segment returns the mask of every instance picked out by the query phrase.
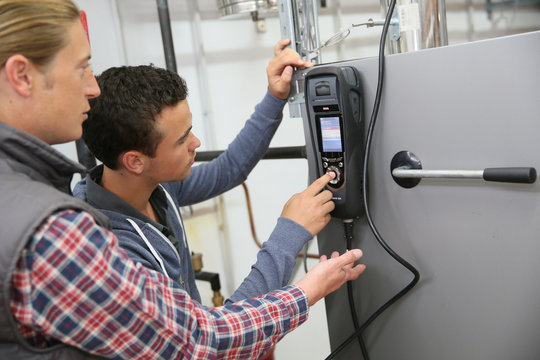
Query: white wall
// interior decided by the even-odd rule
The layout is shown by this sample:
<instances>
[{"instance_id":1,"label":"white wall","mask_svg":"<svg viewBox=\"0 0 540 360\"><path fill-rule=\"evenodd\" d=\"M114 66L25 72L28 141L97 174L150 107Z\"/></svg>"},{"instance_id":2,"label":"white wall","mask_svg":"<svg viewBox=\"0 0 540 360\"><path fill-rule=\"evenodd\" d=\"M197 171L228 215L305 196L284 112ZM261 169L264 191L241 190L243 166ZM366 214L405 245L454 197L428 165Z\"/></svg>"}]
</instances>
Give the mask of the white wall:
<instances>
[{"instance_id":1,"label":"white wall","mask_svg":"<svg viewBox=\"0 0 540 360\"><path fill-rule=\"evenodd\" d=\"M272 55L272 47L280 37L278 17L267 19L267 33L257 33L251 19L220 21L215 0L197 0L200 11L200 41L196 46L202 46L204 58L196 58L195 53L193 23L189 13L188 0L169 0L170 12L176 57L179 74L186 79L190 92L189 100L193 116L194 131L202 140L201 150L224 149L240 129L266 90L265 66ZM91 63L96 74L111 66L149 64L165 67L156 2L151 0L75 0L82 10L87 12L93 55ZM188 236L192 250L204 253L205 270L220 272L223 295L228 297L248 272L256 256L257 249L251 237L243 191L237 187L222 197L222 212L217 201L208 201L193 208L194 214L187 222ZM248 181L258 237L262 242L269 236L285 202L293 193L301 191L307 184L307 162L303 160L271 160L261 162L249 176ZM453 44L512 33L540 29L540 12L538 6L517 7L494 12L493 21L488 21L482 1L450 0L447 5L449 43ZM276 348L276 359L303 358L324 358L330 352L324 308L322 302L313 308L307 324L286 337ZM378 1L328 0L328 9L321 9L319 19L321 40L325 40L341 28L371 18L381 18ZM376 56L380 29L363 29L355 28L341 46L329 49L323 53L323 62ZM290 119L286 108L285 118L270 146L304 145L304 139L301 119ZM202 283L200 287L204 303L210 305L209 285ZM208 80L206 84L199 82L197 67L200 63L206 65L203 70ZM76 158L73 143L59 146L69 156ZM316 245L313 240L309 252L316 252ZM294 276L293 283L303 272L303 268ZM312 267L316 261L309 259L307 267ZM188 208L183 211L188 216Z\"/></svg>"}]
</instances>

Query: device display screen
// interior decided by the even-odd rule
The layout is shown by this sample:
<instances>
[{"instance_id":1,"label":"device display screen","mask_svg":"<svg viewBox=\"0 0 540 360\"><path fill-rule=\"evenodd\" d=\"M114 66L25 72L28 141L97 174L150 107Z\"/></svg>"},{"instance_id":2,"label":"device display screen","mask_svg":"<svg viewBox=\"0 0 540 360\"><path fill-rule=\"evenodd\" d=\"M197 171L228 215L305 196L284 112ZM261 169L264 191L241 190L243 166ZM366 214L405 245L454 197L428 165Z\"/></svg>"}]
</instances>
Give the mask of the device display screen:
<instances>
[{"instance_id":1,"label":"device display screen","mask_svg":"<svg viewBox=\"0 0 540 360\"><path fill-rule=\"evenodd\" d=\"M340 121L340 117L321 117L320 120L321 131L322 141L322 148L323 152L343 152L342 147Z\"/></svg>"}]
</instances>

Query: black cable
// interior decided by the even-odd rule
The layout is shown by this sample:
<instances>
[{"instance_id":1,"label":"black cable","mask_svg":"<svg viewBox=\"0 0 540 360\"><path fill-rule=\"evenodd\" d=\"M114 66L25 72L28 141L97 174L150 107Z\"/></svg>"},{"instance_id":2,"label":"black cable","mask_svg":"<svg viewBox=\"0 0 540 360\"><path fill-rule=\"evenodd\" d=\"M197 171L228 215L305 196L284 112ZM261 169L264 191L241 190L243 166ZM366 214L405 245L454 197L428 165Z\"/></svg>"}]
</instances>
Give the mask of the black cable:
<instances>
[{"instance_id":1,"label":"black cable","mask_svg":"<svg viewBox=\"0 0 540 360\"><path fill-rule=\"evenodd\" d=\"M307 262L308 247L308 243L306 241L306 244L304 246L303 258L303 262L304 270L306 274L308 273Z\"/></svg>"},{"instance_id":2,"label":"black cable","mask_svg":"<svg viewBox=\"0 0 540 360\"><path fill-rule=\"evenodd\" d=\"M350 343L357 335L362 333L378 316L415 286L419 279L419 273L417 269L397 254L384 240L377 229L372 219L369 207L367 170L369 166L369 158L373 133L380 105L383 85L384 73L384 51L387 33L395 6L396 0L391 0L385 20L381 36L379 52L379 57L378 80L374 105L367 134L365 150L363 176L363 183L364 205L369 226L379 243L385 250L392 257L414 275L414 277L411 282L374 312L361 326L329 355L326 359L332 359Z\"/></svg>"},{"instance_id":3,"label":"black cable","mask_svg":"<svg viewBox=\"0 0 540 360\"><path fill-rule=\"evenodd\" d=\"M360 327L358 320L353 293L353 289L352 287L353 283L351 280L347 282L347 289L349 306L354 327L355 331L357 335L358 342L361 349L364 360L369 360L369 355L364 341L361 332L359 331ZM354 230L353 232L354 223L353 219L346 219L342 222L344 223L345 235L347 246L347 251L350 251L352 248L352 240L354 236Z\"/></svg>"}]
</instances>

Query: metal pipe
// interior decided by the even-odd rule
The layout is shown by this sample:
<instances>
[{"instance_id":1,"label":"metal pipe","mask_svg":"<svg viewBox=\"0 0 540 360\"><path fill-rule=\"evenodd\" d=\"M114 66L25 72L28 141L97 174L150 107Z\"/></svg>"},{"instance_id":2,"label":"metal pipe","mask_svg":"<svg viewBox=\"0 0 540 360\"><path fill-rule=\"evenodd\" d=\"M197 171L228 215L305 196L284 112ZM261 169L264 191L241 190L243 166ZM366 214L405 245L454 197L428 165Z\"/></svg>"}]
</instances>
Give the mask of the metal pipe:
<instances>
[{"instance_id":1,"label":"metal pipe","mask_svg":"<svg viewBox=\"0 0 540 360\"><path fill-rule=\"evenodd\" d=\"M486 11L488 15L488 19L491 20L492 10L497 9L499 9L505 7L512 7L532 5L540 3L540 1L538 0L509 0L497 2L494 2L490 0L486 0Z\"/></svg>"},{"instance_id":2,"label":"metal pipe","mask_svg":"<svg viewBox=\"0 0 540 360\"><path fill-rule=\"evenodd\" d=\"M204 109L203 114L202 121L204 128L204 138L203 143L212 148L216 147L214 120L210 87L210 83L208 79L208 72L205 52L203 48L203 39L201 27L200 9L199 8L198 0L188 0L186 5L188 5L192 39L192 44L194 51L194 55L197 60L195 65L199 87L199 96L201 108Z\"/></svg>"},{"instance_id":3,"label":"metal pipe","mask_svg":"<svg viewBox=\"0 0 540 360\"><path fill-rule=\"evenodd\" d=\"M96 166L96 160L95 158L86 145L83 139L81 138L75 141L77 155L79 163L83 165L88 169L90 169Z\"/></svg>"},{"instance_id":4,"label":"metal pipe","mask_svg":"<svg viewBox=\"0 0 540 360\"><path fill-rule=\"evenodd\" d=\"M212 303L213 301L214 306L222 306L224 303L224 298L220 292L221 287L220 283L219 274L215 273L202 271L199 271L194 273L196 280L206 281L210 283L213 294Z\"/></svg>"},{"instance_id":5,"label":"metal pipe","mask_svg":"<svg viewBox=\"0 0 540 360\"><path fill-rule=\"evenodd\" d=\"M307 159L306 148L305 146L298 146L296 147L286 147L272 148L268 149L263 158L263 159L267 160L272 159L289 159L302 158Z\"/></svg>"},{"instance_id":6,"label":"metal pipe","mask_svg":"<svg viewBox=\"0 0 540 360\"><path fill-rule=\"evenodd\" d=\"M403 166L405 167L399 167L392 170L392 176L395 178L408 179L435 178L450 178L473 179L482 179L486 181L517 183L526 183L531 184L535 182L537 176L536 169L531 167L517 167L495 168L487 168L483 170L434 170L412 169L409 167Z\"/></svg>"},{"instance_id":7,"label":"metal pipe","mask_svg":"<svg viewBox=\"0 0 540 360\"><path fill-rule=\"evenodd\" d=\"M297 146L295 147L286 147L272 148L268 149L262 159L266 160L275 159L291 159L302 158L307 159L306 146ZM197 153L195 160L197 162L203 162L210 161L216 158L225 151L201 151Z\"/></svg>"},{"instance_id":8,"label":"metal pipe","mask_svg":"<svg viewBox=\"0 0 540 360\"><path fill-rule=\"evenodd\" d=\"M177 69L173 42L169 12L168 1L166 0L157 0L157 5L160 25L165 57L166 64L166 68L171 71L177 72Z\"/></svg>"},{"instance_id":9,"label":"metal pipe","mask_svg":"<svg viewBox=\"0 0 540 360\"><path fill-rule=\"evenodd\" d=\"M386 50L391 54L417 51L423 49L445 46L448 44L445 0L397 0L396 6L394 11L393 18L398 20L398 25L389 29L389 39ZM380 0L383 13L387 12L390 0Z\"/></svg>"},{"instance_id":10,"label":"metal pipe","mask_svg":"<svg viewBox=\"0 0 540 360\"><path fill-rule=\"evenodd\" d=\"M195 277L195 279L209 282L211 285L211 289L214 291L219 291L221 288L219 275L218 273L202 271L199 271L194 273Z\"/></svg>"},{"instance_id":11,"label":"metal pipe","mask_svg":"<svg viewBox=\"0 0 540 360\"><path fill-rule=\"evenodd\" d=\"M392 175L397 178L461 178L478 179L482 179L483 174L483 170L420 170L401 168L397 168L392 171Z\"/></svg>"}]
</instances>

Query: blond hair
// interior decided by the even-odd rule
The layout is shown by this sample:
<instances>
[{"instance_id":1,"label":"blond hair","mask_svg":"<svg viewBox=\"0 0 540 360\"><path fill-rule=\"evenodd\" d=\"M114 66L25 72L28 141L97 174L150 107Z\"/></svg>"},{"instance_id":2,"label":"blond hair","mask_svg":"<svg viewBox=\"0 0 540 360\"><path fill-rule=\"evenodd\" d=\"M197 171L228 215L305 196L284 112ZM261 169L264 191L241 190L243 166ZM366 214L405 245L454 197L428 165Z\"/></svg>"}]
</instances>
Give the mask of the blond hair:
<instances>
[{"instance_id":1,"label":"blond hair","mask_svg":"<svg viewBox=\"0 0 540 360\"><path fill-rule=\"evenodd\" d=\"M80 17L80 13L76 5L70 0L0 0L0 69L4 67L7 60L15 54L21 54L38 66L45 66L50 62L56 53L66 46L70 40L67 29L68 24L72 23Z\"/></svg>"}]
</instances>

